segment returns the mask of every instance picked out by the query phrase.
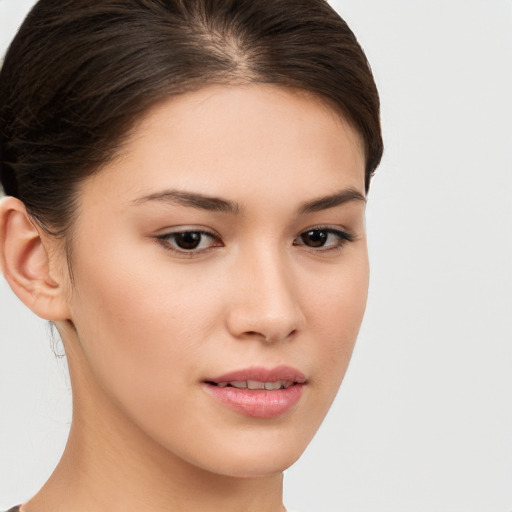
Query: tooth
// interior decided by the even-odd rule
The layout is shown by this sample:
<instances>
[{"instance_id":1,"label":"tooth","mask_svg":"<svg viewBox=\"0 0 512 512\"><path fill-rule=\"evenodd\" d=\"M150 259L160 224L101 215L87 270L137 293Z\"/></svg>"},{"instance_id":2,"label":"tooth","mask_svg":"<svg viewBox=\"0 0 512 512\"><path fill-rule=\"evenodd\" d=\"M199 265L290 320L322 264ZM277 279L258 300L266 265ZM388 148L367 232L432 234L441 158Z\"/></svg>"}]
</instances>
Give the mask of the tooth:
<instances>
[{"instance_id":1,"label":"tooth","mask_svg":"<svg viewBox=\"0 0 512 512\"><path fill-rule=\"evenodd\" d=\"M227 387L228 383L226 382L221 382L217 384L218 386L223 388L226 387Z\"/></svg>"},{"instance_id":2,"label":"tooth","mask_svg":"<svg viewBox=\"0 0 512 512\"><path fill-rule=\"evenodd\" d=\"M282 383L281 381L277 381L275 382L266 382L265 385L265 389L268 390L276 390L281 388Z\"/></svg>"},{"instance_id":3,"label":"tooth","mask_svg":"<svg viewBox=\"0 0 512 512\"><path fill-rule=\"evenodd\" d=\"M233 381L229 383L231 386L242 389L243 388L247 388L247 382L245 381Z\"/></svg>"},{"instance_id":4,"label":"tooth","mask_svg":"<svg viewBox=\"0 0 512 512\"><path fill-rule=\"evenodd\" d=\"M282 389L285 389L291 386L292 386L293 382L291 381L283 381L282 384Z\"/></svg>"},{"instance_id":5,"label":"tooth","mask_svg":"<svg viewBox=\"0 0 512 512\"><path fill-rule=\"evenodd\" d=\"M247 387L252 390L258 390L265 389L265 383L251 380L248 380L247 383Z\"/></svg>"}]
</instances>

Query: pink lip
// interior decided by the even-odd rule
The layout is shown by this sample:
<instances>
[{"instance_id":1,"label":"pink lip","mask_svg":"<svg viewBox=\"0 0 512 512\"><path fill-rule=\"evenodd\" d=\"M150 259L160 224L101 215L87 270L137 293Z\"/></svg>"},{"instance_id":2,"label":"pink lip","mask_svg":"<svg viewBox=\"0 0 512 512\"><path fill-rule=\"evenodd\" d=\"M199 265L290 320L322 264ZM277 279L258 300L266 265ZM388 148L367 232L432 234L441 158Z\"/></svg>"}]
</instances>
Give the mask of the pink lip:
<instances>
[{"instance_id":1,"label":"pink lip","mask_svg":"<svg viewBox=\"0 0 512 512\"><path fill-rule=\"evenodd\" d=\"M302 372L289 366L281 365L271 369L267 369L262 367L252 367L227 373L218 377L208 379L205 381L214 383L253 380L263 382L290 381L302 384L306 382L306 378Z\"/></svg>"},{"instance_id":2,"label":"pink lip","mask_svg":"<svg viewBox=\"0 0 512 512\"><path fill-rule=\"evenodd\" d=\"M247 416L265 419L275 418L287 412L300 400L306 380L304 374L293 368L286 366L279 366L271 369L256 367L231 372L218 377L205 380L203 386L210 396L234 411ZM290 381L295 383L286 389L272 390L257 390L241 389L233 387L219 387L214 385L222 382L243 381L252 380L263 382Z\"/></svg>"}]
</instances>

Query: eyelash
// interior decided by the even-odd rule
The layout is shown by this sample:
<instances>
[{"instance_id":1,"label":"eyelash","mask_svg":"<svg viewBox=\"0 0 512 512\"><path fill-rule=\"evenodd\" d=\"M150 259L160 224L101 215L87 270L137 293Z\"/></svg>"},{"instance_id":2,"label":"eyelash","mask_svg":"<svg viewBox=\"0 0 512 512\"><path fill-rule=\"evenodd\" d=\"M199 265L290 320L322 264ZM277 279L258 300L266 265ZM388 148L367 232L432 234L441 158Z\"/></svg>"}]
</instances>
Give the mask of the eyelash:
<instances>
[{"instance_id":1,"label":"eyelash","mask_svg":"<svg viewBox=\"0 0 512 512\"><path fill-rule=\"evenodd\" d=\"M223 246L218 235L201 229L186 229L164 234L156 237L159 242L164 246L164 248L178 255L194 257L204 253L215 247L219 247ZM181 235L188 235L198 235L202 238L206 237L211 239L214 241L219 241L220 243L215 242L209 247L201 249L194 248L190 250L176 247L176 238Z\"/></svg>"},{"instance_id":2,"label":"eyelash","mask_svg":"<svg viewBox=\"0 0 512 512\"><path fill-rule=\"evenodd\" d=\"M322 252L326 252L339 250L347 244L355 240L355 236L348 231L322 226L317 226L306 230L299 235L294 241L294 245L303 245L309 249L316 252L320 251ZM327 240L330 235L332 235L337 238L333 246L328 246L322 245L317 247L309 246L303 243L295 243L295 240L302 238L303 236L314 232L327 234Z\"/></svg>"},{"instance_id":3,"label":"eyelash","mask_svg":"<svg viewBox=\"0 0 512 512\"><path fill-rule=\"evenodd\" d=\"M201 255L216 247L222 247L223 245L218 235L211 232L199 229L184 229L184 230L172 232L157 236L156 238L167 250L184 257L192 257ZM340 250L348 243L352 242L356 239L353 234L347 231L321 226L315 226L304 231L297 236L294 240L293 246L303 246L309 250L315 252L321 252L323 253ZM183 248L177 247L176 238L185 235L199 235L199 245L204 237L212 239L215 243L205 248L193 248L188 250ZM316 247L307 245L304 241L302 237L316 232L318 234L322 233L326 235L326 240L329 240L329 236L336 236L336 241L332 244L328 246L322 245ZM302 239L302 243L296 243L298 239Z\"/></svg>"}]
</instances>

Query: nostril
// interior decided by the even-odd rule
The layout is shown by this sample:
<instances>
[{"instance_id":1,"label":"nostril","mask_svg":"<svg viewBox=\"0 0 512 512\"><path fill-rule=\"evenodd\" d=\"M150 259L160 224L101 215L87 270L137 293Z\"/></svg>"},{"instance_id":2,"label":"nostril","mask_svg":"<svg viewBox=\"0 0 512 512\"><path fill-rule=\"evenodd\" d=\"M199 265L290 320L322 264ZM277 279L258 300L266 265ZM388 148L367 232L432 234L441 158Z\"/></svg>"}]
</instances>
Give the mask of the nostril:
<instances>
[{"instance_id":1,"label":"nostril","mask_svg":"<svg viewBox=\"0 0 512 512\"><path fill-rule=\"evenodd\" d=\"M271 343L278 340L279 339L287 339L291 338L297 333L297 329L294 329L289 332L287 336L281 337L283 336L279 336L267 335L261 332L255 331L247 331L246 330L245 335L249 337L254 337L254 336L262 338L268 343Z\"/></svg>"},{"instance_id":2,"label":"nostril","mask_svg":"<svg viewBox=\"0 0 512 512\"><path fill-rule=\"evenodd\" d=\"M260 332L256 331L247 331L246 334L247 336L252 337L256 336L262 338L267 342L271 342L272 340L266 335Z\"/></svg>"}]
</instances>

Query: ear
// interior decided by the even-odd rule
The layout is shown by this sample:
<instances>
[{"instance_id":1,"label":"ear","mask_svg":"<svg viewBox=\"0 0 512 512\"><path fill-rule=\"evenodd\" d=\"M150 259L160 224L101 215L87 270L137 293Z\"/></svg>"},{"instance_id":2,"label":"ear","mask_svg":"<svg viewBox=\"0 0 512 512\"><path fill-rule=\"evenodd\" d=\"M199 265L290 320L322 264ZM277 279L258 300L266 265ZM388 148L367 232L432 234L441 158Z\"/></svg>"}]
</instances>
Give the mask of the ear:
<instances>
[{"instance_id":1,"label":"ear","mask_svg":"<svg viewBox=\"0 0 512 512\"><path fill-rule=\"evenodd\" d=\"M56 246L58 241L49 237L30 217L23 203L14 197L5 197L0 202L0 267L7 281L17 296L35 313L42 318L53 321L63 320L69 317L65 291L65 274L55 270L64 266L57 261L58 253Z\"/></svg>"}]
</instances>

